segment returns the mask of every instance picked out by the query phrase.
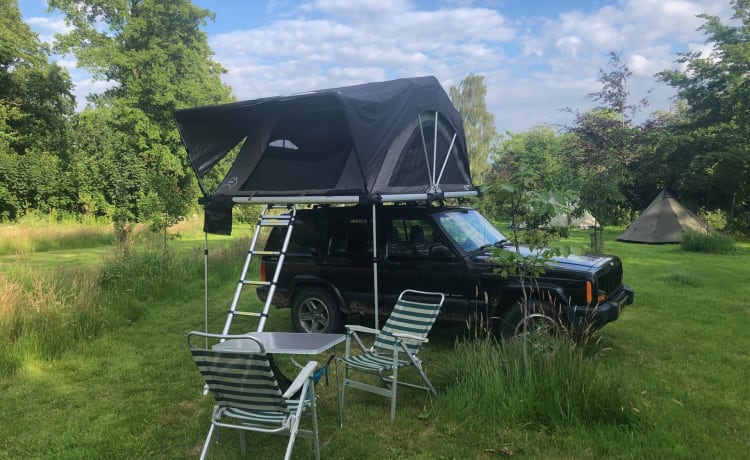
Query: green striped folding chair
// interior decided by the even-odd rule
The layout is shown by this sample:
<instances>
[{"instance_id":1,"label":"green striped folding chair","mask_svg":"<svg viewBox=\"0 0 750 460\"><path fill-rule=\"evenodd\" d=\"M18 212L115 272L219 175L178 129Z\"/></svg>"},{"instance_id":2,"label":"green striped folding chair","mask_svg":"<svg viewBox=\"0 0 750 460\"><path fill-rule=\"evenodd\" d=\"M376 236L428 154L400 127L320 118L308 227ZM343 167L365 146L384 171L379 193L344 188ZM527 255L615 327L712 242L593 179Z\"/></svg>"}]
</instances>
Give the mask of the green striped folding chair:
<instances>
[{"instance_id":1,"label":"green striped folding chair","mask_svg":"<svg viewBox=\"0 0 750 460\"><path fill-rule=\"evenodd\" d=\"M272 370L269 358L260 342L250 336L211 334L193 331L188 336L188 344L196 364L216 402L212 413L211 424L200 458L204 459L208 452L214 432L219 427L231 428L240 430L240 451L245 452L245 431L289 435L285 459L290 459L296 436L312 438L316 460L320 457L314 384L312 379L318 363L311 361L302 369L286 391L282 392ZM208 343L229 339L240 339L247 342L242 351L213 350ZM313 428L303 430L299 428L301 416L305 412L310 414ZM299 393L298 399L292 399L297 392Z\"/></svg>"},{"instance_id":2,"label":"green striped folding chair","mask_svg":"<svg viewBox=\"0 0 750 460\"><path fill-rule=\"evenodd\" d=\"M339 400L339 410L342 423L346 389L352 387L391 398L391 420L395 420L397 389L399 385L422 389L437 393L427 376L417 355L422 345L428 341L427 337L444 301L444 294L440 293L411 290L405 290L401 294L390 316L380 330L357 325L346 325L347 335L345 354L340 360L343 365L343 383ZM414 366L423 380L426 386L412 384L398 381L398 370L408 366ZM349 376L351 370L378 375L383 382L384 387L353 380ZM375 335L374 344L368 349L359 334L366 333ZM352 337L359 347L359 353L352 354Z\"/></svg>"}]
</instances>

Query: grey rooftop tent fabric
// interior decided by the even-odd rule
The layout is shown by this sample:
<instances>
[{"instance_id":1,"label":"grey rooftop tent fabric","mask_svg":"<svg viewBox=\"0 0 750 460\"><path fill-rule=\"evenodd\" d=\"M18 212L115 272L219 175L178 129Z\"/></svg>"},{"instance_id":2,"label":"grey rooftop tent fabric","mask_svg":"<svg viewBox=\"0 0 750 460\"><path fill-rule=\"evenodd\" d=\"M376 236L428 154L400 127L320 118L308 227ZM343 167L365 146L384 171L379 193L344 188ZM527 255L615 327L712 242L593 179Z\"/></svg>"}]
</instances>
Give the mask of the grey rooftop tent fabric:
<instances>
[{"instance_id":1,"label":"grey rooftop tent fabric","mask_svg":"<svg viewBox=\"0 0 750 460\"><path fill-rule=\"evenodd\" d=\"M692 213L684 207L664 189L659 194L634 222L630 224L626 230L618 236L617 240L628 242L649 243L678 243L682 241L683 233L688 230L705 233L710 230L708 226L702 222Z\"/></svg>"},{"instance_id":2,"label":"grey rooftop tent fabric","mask_svg":"<svg viewBox=\"0 0 750 460\"><path fill-rule=\"evenodd\" d=\"M404 201L453 196L475 196L477 191L471 182L462 118L435 77L417 77L309 92L296 95L265 98L249 101L179 110L175 112L176 122L191 163L208 201L257 202L309 202L310 197L328 197L330 202L359 202ZM235 152L236 156L217 190L206 190L204 178L220 161Z\"/></svg>"}]
</instances>

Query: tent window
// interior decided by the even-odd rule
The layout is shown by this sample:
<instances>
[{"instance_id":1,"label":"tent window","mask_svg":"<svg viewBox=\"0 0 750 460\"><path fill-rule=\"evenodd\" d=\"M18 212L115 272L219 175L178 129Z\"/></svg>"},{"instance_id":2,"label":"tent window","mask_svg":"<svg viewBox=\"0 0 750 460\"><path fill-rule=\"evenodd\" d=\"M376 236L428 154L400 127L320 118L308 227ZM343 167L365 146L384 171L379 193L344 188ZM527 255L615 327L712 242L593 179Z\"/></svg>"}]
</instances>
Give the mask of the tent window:
<instances>
[{"instance_id":1,"label":"tent window","mask_svg":"<svg viewBox=\"0 0 750 460\"><path fill-rule=\"evenodd\" d=\"M269 146L272 147L283 148L293 150L297 150L299 149L297 145L296 145L291 141L287 139L277 139L269 143Z\"/></svg>"},{"instance_id":2,"label":"tent window","mask_svg":"<svg viewBox=\"0 0 750 460\"><path fill-rule=\"evenodd\" d=\"M415 183L423 183L429 170L436 180L437 180L447 156L451 147L451 142L455 132L441 114L437 121L437 140L435 137L436 126L435 121L435 112L423 112L421 116L421 125L416 125L404 146L404 150L394 169L398 173L391 176L388 185L394 187L407 187ZM460 175L456 167L456 159L460 154L453 151L439 183L461 183ZM460 148L455 142L452 150ZM438 143L435 148L435 139Z\"/></svg>"}]
</instances>

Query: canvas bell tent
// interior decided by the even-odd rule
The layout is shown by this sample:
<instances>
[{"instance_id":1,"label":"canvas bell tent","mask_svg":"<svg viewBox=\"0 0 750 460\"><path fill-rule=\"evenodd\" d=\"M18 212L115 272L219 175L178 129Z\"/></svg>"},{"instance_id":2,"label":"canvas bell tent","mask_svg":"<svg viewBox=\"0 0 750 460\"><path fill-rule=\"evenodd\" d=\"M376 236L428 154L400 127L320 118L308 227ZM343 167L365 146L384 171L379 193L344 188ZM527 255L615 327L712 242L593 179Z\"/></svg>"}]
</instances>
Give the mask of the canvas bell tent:
<instances>
[{"instance_id":1,"label":"canvas bell tent","mask_svg":"<svg viewBox=\"0 0 750 460\"><path fill-rule=\"evenodd\" d=\"M579 206L575 203L569 203L561 208L558 214L554 215L546 225L547 228L564 227L571 227L579 229L586 229L595 227L599 224L590 211L584 209L580 214L580 216L576 216L574 210ZM550 196L549 202L557 207L557 201L554 196Z\"/></svg>"},{"instance_id":2,"label":"canvas bell tent","mask_svg":"<svg viewBox=\"0 0 750 460\"><path fill-rule=\"evenodd\" d=\"M231 233L231 206L246 203L273 204L304 204L355 203L372 205L373 235L376 229L375 205L388 202L430 201L479 195L472 183L462 118L435 77L418 77L314 91L295 95L274 97L175 111L175 119L191 164L204 194L203 201L206 213L204 231L215 233ZM207 189L206 175L219 166L218 170L229 168L215 189ZM374 258L375 308L377 312L377 257ZM251 254L257 238L257 232L251 244Z\"/></svg>"},{"instance_id":3,"label":"canvas bell tent","mask_svg":"<svg viewBox=\"0 0 750 460\"><path fill-rule=\"evenodd\" d=\"M682 205L664 189L626 230L616 238L620 241L657 244L662 243L678 243L682 241L683 233L688 230L704 233L710 231L709 227L696 216Z\"/></svg>"},{"instance_id":4,"label":"canvas bell tent","mask_svg":"<svg viewBox=\"0 0 750 460\"><path fill-rule=\"evenodd\" d=\"M579 229L587 229L596 227L598 225L596 219L588 210L584 210L582 215L578 217L575 217L569 213L562 213L557 215L550 220L548 226L553 227L571 227Z\"/></svg>"}]
</instances>

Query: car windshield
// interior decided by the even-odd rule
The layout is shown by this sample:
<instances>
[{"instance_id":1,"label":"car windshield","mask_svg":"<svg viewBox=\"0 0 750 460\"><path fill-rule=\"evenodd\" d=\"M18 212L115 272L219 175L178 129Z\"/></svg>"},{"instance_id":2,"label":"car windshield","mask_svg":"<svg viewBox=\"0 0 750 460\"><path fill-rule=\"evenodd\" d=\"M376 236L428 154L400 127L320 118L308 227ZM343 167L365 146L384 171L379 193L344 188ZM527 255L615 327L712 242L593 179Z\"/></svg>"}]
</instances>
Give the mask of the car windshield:
<instances>
[{"instance_id":1,"label":"car windshield","mask_svg":"<svg viewBox=\"0 0 750 460\"><path fill-rule=\"evenodd\" d=\"M470 252L496 245L500 245L508 239L478 212L474 210L469 209L465 210L448 211L437 216L437 221L440 226L453 241L466 252Z\"/></svg>"}]
</instances>

